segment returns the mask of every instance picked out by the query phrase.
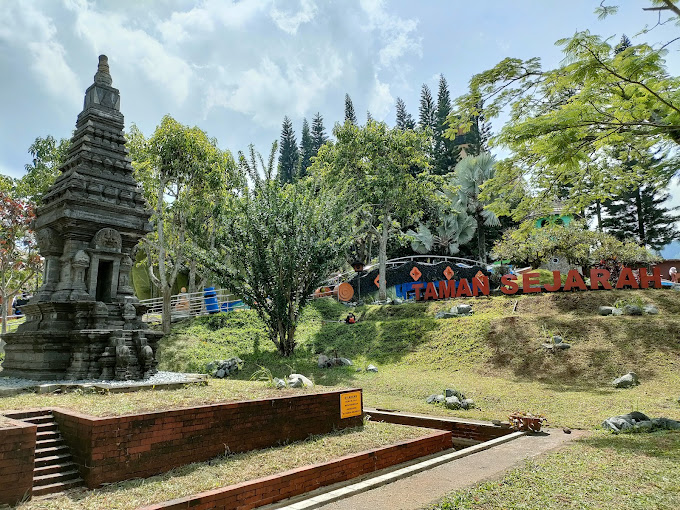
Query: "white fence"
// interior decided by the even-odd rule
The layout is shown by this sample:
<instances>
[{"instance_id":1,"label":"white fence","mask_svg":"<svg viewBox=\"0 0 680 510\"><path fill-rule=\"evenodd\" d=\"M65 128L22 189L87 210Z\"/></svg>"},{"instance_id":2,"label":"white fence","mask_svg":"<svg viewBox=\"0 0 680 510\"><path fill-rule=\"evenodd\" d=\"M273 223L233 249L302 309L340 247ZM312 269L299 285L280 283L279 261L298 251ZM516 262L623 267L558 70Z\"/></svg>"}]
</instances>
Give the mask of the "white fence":
<instances>
[{"instance_id":1,"label":"white fence","mask_svg":"<svg viewBox=\"0 0 680 510\"><path fill-rule=\"evenodd\" d=\"M243 302L225 289L216 289L213 291L207 291L215 296L206 298L204 290L192 293L182 293L171 297L171 313L174 320L190 317L205 315L219 311L229 311L240 308L248 308ZM159 297L139 301L148 308L142 319L146 322L161 322L163 298Z\"/></svg>"}]
</instances>

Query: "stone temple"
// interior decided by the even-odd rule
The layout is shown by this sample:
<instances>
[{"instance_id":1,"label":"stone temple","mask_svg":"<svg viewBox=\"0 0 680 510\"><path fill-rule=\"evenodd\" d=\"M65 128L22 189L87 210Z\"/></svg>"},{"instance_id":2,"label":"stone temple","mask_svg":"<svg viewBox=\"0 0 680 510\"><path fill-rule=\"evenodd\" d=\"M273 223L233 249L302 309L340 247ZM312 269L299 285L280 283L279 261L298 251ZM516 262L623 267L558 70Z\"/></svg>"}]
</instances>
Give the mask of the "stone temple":
<instances>
[{"instance_id":1,"label":"stone temple","mask_svg":"<svg viewBox=\"0 0 680 510\"><path fill-rule=\"evenodd\" d=\"M150 218L141 190L134 178L123 131L124 118L120 111L120 93L112 85L107 56L101 55L93 84L86 90L83 110L79 115L66 159L60 169L61 174L46 194L36 212L35 230L40 252L45 259L43 285L29 303L22 308L27 320L13 333L2 335L7 345L0 375L38 380L83 379L111 380L144 379L156 372L156 347L162 333L147 329L141 319L144 309L135 297L130 278L133 262L131 254L141 237L152 230Z\"/></svg>"}]
</instances>

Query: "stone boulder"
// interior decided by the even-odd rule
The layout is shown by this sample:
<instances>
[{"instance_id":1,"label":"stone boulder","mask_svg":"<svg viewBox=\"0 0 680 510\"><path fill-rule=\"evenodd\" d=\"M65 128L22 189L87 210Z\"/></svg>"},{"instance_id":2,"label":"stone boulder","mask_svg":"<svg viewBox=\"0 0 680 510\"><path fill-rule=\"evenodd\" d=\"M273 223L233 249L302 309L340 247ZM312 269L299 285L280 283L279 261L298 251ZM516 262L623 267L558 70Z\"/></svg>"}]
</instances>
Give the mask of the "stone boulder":
<instances>
[{"instance_id":1,"label":"stone boulder","mask_svg":"<svg viewBox=\"0 0 680 510\"><path fill-rule=\"evenodd\" d=\"M367 372L372 372L376 373L378 372L378 368L375 366L371 364L369 364L366 369Z\"/></svg>"},{"instance_id":2,"label":"stone boulder","mask_svg":"<svg viewBox=\"0 0 680 510\"><path fill-rule=\"evenodd\" d=\"M341 357L336 357L330 358L324 355L325 354L320 354L317 363L319 368L328 368L338 366L352 366L353 362L347 358Z\"/></svg>"},{"instance_id":3,"label":"stone boulder","mask_svg":"<svg viewBox=\"0 0 680 510\"><path fill-rule=\"evenodd\" d=\"M286 387L287 385L286 381L282 379L275 377L273 379L273 383L277 389L281 389Z\"/></svg>"},{"instance_id":4,"label":"stone boulder","mask_svg":"<svg viewBox=\"0 0 680 510\"><path fill-rule=\"evenodd\" d=\"M288 377L287 384L288 386L293 388L308 387L313 387L314 385L312 381L303 375L299 374L292 374Z\"/></svg>"},{"instance_id":5,"label":"stone boulder","mask_svg":"<svg viewBox=\"0 0 680 510\"><path fill-rule=\"evenodd\" d=\"M680 421L673 420L668 418L656 418L652 419L640 412L632 412L625 415L615 416L607 419L602 423L602 427L615 433L624 432L651 432L657 430L680 430Z\"/></svg>"},{"instance_id":6,"label":"stone boulder","mask_svg":"<svg viewBox=\"0 0 680 510\"><path fill-rule=\"evenodd\" d=\"M643 311L645 314L656 315L660 312L659 311L657 307L653 305L649 304L643 307Z\"/></svg>"},{"instance_id":7,"label":"stone boulder","mask_svg":"<svg viewBox=\"0 0 680 510\"><path fill-rule=\"evenodd\" d=\"M472 305L468 304L459 304L455 305L447 311L441 311L436 313L435 316L436 319L452 318L464 316L468 316L473 314Z\"/></svg>"},{"instance_id":8,"label":"stone boulder","mask_svg":"<svg viewBox=\"0 0 680 510\"><path fill-rule=\"evenodd\" d=\"M640 316L643 315L643 310L640 306L634 305L632 305L628 304L630 305L625 305L622 310L624 315L636 316Z\"/></svg>"},{"instance_id":9,"label":"stone boulder","mask_svg":"<svg viewBox=\"0 0 680 510\"><path fill-rule=\"evenodd\" d=\"M637 375L633 372L630 372L616 379L612 383L615 388L629 388L639 384L639 380Z\"/></svg>"},{"instance_id":10,"label":"stone boulder","mask_svg":"<svg viewBox=\"0 0 680 510\"><path fill-rule=\"evenodd\" d=\"M224 378L230 375L233 375L242 370L244 362L239 357L235 357L225 360L217 360L212 362L207 365L207 371L212 372L213 377L220 378Z\"/></svg>"},{"instance_id":11,"label":"stone boulder","mask_svg":"<svg viewBox=\"0 0 680 510\"><path fill-rule=\"evenodd\" d=\"M461 409L462 405L461 406L461 401L455 396L451 396L449 397L445 397L445 406L449 409L455 409L453 410Z\"/></svg>"},{"instance_id":12,"label":"stone boulder","mask_svg":"<svg viewBox=\"0 0 680 510\"><path fill-rule=\"evenodd\" d=\"M598 310L599 315L604 316L613 315L613 312L615 308L611 306L600 306Z\"/></svg>"}]
</instances>

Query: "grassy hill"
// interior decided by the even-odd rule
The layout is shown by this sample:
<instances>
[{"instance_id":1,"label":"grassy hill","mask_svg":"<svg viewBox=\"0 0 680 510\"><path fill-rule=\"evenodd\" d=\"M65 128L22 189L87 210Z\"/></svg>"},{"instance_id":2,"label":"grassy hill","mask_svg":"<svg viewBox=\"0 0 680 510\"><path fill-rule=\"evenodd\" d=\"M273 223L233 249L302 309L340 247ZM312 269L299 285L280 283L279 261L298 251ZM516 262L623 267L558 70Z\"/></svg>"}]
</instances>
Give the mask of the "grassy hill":
<instances>
[{"instance_id":1,"label":"grassy hill","mask_svg":"<svg viewBox=\"0 0 680 510\"><path fill-rule=\"evenodd\" d=\"M174 326L173 332L162 341L161 369L203 372L210 361L239 355L247 364L238 379L247 380L263 366L278 378L297 371L311 377L318 386L362 386L368 406L486 419L503 418L511 411L522 410L546 415L553 425L592 428L609 416L634 410L680 419L680 373L680 293L664 290L566 293L468 299L476 313L470 317L435 320L438 311L450 308L456 301L405 304L396 306L364 306L353 309L359 323L350 326L341 321L351 309L329 299L315 301L303 312L295 356L280 358L254 311L243 311L198 318ZM658 306L660 315L637 317L601 317L597 312L599 305L613 305L618 299L643 301ZM474 399L479 409L468 411L452 411L423 402L428 394L441 392L446 387L455 387ZM320 370L315 363L319 353L349 357L356 366ZM633 389L617 390L609 385L613 379L629 371L637 372L643 384ZM540 346L542 339L559 333L573 348L552 355ZM379 367L379 373L356 372L371 362Z\"/></svg>"}]
</instances>

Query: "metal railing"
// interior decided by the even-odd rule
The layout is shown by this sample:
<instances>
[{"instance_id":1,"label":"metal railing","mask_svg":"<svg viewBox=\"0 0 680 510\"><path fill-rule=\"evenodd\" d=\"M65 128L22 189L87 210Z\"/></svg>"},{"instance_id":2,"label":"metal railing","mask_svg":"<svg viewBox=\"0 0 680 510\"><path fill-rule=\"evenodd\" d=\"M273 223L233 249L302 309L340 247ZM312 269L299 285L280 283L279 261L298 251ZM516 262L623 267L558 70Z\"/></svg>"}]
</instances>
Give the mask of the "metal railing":
<instances>
[{"instance_id":1,"label":"metal railing","mask_svg":"<svg viewBox=\"0 0 680 510\"><path fill-rule=\"evenodd\" d=\"M192 293L180 293L171 297L171 314L173 320L215 313L215 311L229 311L240 308L248 308L243 302L225 289L214 289L213 306L208 306L206 300L211 298L206 298L204 290ZM140 300L140 304L146 305L147 310L143 317L144 322L160 322L162 314L163 301L162 297Z\"/></svg>"},{"instance_id":2,"label":"metal railing","mask_svg":"<svg viewBox=\"0 0 680 510\"><path fill-rule=\"evenodd\" d=\"M7 315L7 333L12 332L21 324L25 322L25 315ZM0 325L2 321L0 317Z\"/></svg>"}]
</instances>

